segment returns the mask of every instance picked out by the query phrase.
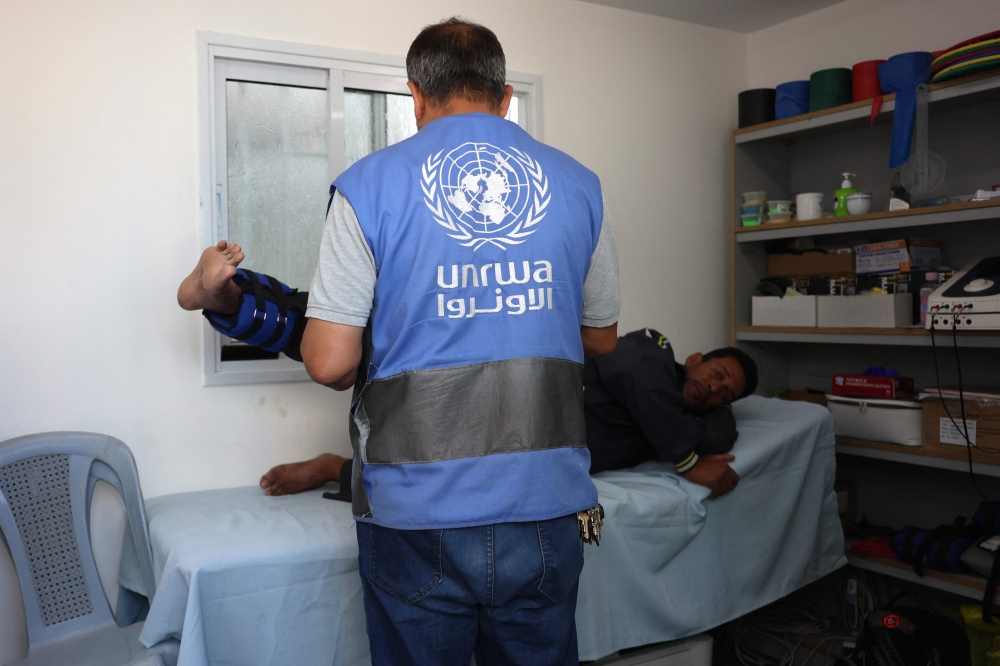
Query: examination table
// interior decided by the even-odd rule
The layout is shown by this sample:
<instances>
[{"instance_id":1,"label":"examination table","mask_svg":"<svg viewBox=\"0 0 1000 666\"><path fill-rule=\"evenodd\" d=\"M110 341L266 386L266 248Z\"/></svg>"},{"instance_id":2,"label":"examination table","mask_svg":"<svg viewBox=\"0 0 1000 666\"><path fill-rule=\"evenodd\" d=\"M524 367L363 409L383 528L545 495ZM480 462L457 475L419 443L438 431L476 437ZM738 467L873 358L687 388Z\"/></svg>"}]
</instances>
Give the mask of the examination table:
<instances>
[{"instance_id":1,"label":"examination table","mask_svg":"<svg viewBox=\"0 0 1000 666\"><path fill-rule=\"evenodd\" d=\"M847 563L833 488L835 471L833 419L824 407L752 396L733 404L740 435L733 451L741 483L731 495L707 502L708 489L687 482L660 463L647 463L632 470L599 473L594 479L607 514L600 547L587 546L577 616L581 660L596 659L621 649L676 639L705 631L777 599ZM182 638L178 666L367 664L369 659L353 521L348 504L321 499L321 490L277 498L266 497L258 487L165 495L145 502L158 587L140 639L150 645L169 637ZM123 552L120 581L124 587L143 593L141 580L127 550Z\"/></svg>"}]
</instances>

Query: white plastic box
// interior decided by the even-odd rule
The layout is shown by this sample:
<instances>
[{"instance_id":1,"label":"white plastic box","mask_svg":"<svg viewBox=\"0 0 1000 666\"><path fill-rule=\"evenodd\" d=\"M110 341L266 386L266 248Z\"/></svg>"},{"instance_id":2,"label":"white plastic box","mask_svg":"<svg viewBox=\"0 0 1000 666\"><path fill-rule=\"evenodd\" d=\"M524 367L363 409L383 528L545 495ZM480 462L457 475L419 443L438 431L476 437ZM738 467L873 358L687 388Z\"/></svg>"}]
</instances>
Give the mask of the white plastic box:
<instances>
[{"instance_id":1,"label":"white plastic box","mask_svg":"<svg viewBox=\"0 0 1000 666\"><path fill-rule=\"evenodd\" d=\"M922 406L918 401L859 398L826 394L828 407L833 415L836 435L868 440L900 444L906 446L922 446Z\"/></svg>"},{"instance_id":2,"label":"white plastic box","mask_svg":"<svg viewBox=\"0 0 1000 666\"><path fill-rule=\"evenodd\" d=\"M833 296L817 296L817 326L822 327L895 328L911 326L913 322L913 295L906 293L881 295Z\"/></svg>"},{"instance_id":3,"label":"white plastic box","mask_svg":"<svg viewBox=\"0 0 1000 666\"><path fill-rule=\"evenodd\" d=\"M817 296L787 296L783 297L769 296L752 296L752 326L780 326L817 327Z\"/></svg>"}]
</instances>

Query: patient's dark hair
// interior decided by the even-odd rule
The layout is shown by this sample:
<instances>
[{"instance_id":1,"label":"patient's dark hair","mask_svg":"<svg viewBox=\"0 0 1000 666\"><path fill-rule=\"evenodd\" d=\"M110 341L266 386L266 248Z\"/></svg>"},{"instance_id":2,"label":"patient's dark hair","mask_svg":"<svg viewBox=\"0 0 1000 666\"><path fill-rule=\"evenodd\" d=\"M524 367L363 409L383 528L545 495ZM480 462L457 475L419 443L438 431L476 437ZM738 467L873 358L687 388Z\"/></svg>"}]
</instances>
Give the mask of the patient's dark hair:
<instances>
[{"instance_id":1,"label":"patient's dark hair","mask_svg":"<svg viewBox=\"0 0 1000 666\"><path fill-rule=\"evenodd\" d=\"M754 393L757 387L758 381L758 369L756 364L752 358L744 352L734 347L724 347L704 354L703 360L708 360L729 357L735 358L743 370L745 378L745 387L742 393L737 399L745 397Z\"/></svg>"},{"instance_id":2,"label":"patient's dark hair","mask_svg":"<svg viewBox=\"0 0 1000 666\"><path fill-rule=\"evenodd\" d=\"M412 43L406 57L407 76L428 99L439 105L445 104L449 98L457 95L476 103L484 103L493 108L499 107L505 93L505 55L496 35L486 27L457 17L453 17L424 28Z\"/></svg>"}]
</instances>

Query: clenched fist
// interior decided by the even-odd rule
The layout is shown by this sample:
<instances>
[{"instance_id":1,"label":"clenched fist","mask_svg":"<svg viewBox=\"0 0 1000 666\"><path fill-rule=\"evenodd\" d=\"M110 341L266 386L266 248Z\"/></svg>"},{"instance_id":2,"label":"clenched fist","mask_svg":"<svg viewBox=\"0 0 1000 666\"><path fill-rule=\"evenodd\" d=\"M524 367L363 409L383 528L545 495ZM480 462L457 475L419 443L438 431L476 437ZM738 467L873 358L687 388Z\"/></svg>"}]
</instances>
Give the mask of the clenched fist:
<instances>
[{"instance_id":1,"label":"clenched fist","mask_svg":"<svg viewBox=\"0 0 1000 666\"><path fill-rule=\"evenodd\" d=\"M734 455L722 454L707 454L700 457L695 467L690 470L683 475L689 481L709 488L712 492L709 499L717 498L733 490L739 482L739 475L727 464L735 460Z\"/></svg>"}]
</instances>

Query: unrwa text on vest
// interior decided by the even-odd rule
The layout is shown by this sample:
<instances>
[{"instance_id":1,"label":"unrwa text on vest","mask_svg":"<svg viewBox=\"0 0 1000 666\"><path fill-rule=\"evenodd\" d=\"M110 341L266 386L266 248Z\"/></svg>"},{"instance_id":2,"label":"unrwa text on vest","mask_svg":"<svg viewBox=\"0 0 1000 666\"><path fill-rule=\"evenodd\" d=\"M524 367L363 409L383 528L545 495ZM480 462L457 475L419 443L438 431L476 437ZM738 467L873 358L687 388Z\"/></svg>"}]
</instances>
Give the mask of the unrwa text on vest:
<instances>
[{"instance_id":1,"label":"unrwa text on vest","mask_svg":"<svg viewBox=\"0 0 1000 666\"><path fill-rule=\"evenodd\" d=\"M498 263L486 264L478 268L473 264L462 265L460 270L459 265L451 265L451 281L445 284L445 266L437 266L437 285L444 289L453 289L459 287L459 273L461 269L461 288L468 288L470 275L472 287L489 286L489 271L493 269L496 284L503 286L511 284L524 284L532 279L538 283L552 282L552 263L546 260L532 262L537 267L532 275L530 261L522 261L523 274L521 279L518 278L514 262L508 262L509 272L509 279L504 279L502 273L502 264Z\"/></svg>"},{"instance_id":2,"label":"unrwa text on vest","mask_svg":"<svg viewBox=\"0 0 1000 666\"><path fill-rule=\"evenodd\" d=\"M532 274L531 263L527 261L522 261L522 275L518 278L515 262L508 262L508 277L504 280L502 264L498 263L488 264L478 267L472 264L451 265L451 280L445 283L445 267L438 265L437 270L437 285L444 289L459 289L459 274L461 270L461 288L477 288L489 286L489 271L493 269L495 283L499 285L525 284L532 280L537 283L552 282L552 265L548 260L534 261L535 270ZM438 294L437 303L437 316L455 319L470 318L478 314L489 314L503 311L505 301L508 309L505 314L520 315L527 311L537 311L545 309L553 310L552 287L528 290L527 294L511 294L504 299L501 288L496 288L495 307L477 308L475 296L469 297L467 307L465 298L446 299L444 294Z\"/></svg>"}]
</instances>

